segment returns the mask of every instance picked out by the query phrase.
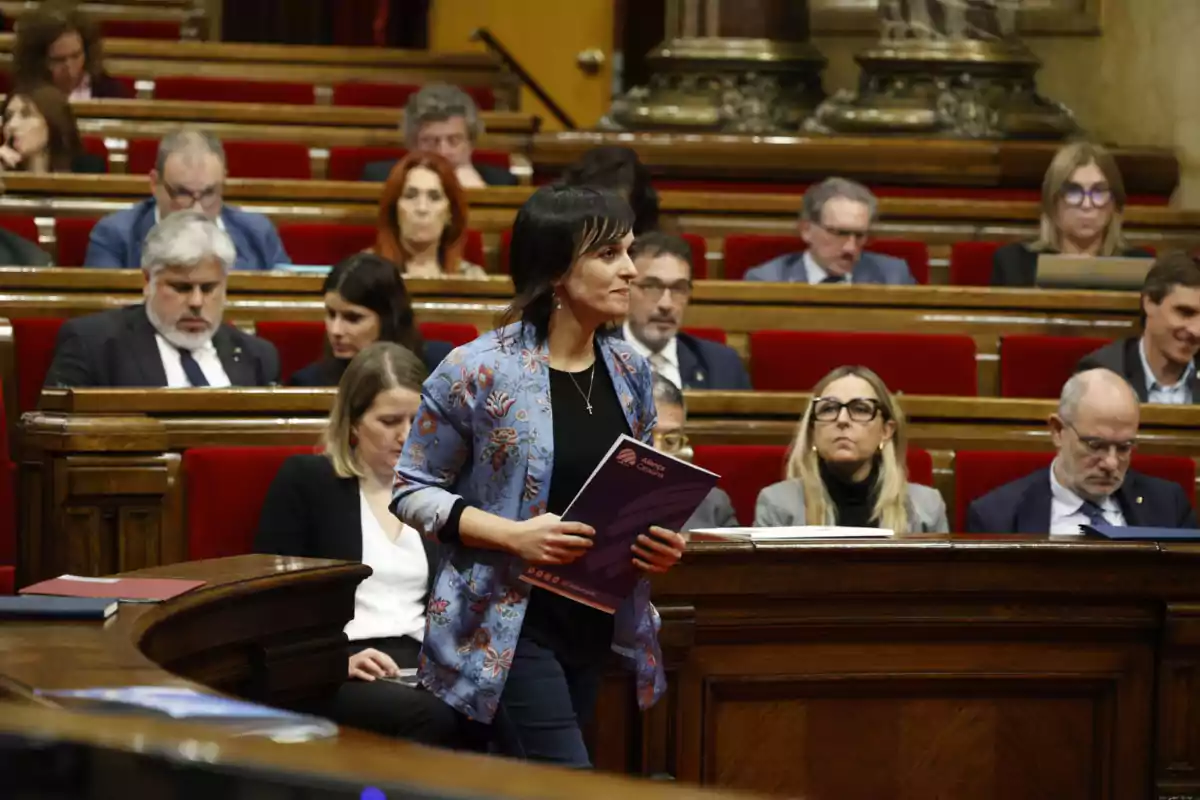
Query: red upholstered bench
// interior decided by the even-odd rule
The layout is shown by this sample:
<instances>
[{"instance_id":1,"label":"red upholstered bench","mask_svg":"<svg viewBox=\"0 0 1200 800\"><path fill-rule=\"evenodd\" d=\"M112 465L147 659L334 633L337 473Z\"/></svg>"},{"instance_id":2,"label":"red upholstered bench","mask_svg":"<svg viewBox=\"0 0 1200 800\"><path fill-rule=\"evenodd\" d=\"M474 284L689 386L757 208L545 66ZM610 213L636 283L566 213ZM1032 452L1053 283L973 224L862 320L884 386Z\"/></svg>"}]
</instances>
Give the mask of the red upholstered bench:
<instances>
[{"instance_id":1,"label":"red upholstered bench","mask_svg":"<svg viewBox=\"0 0 1200 800\"><path fill-rule=\"evenodd\" d=\"M315 101L315 93L313 84L278 81L259 81L243 79L184 76L163 76L155 79L153 99L216 102L278 103L282 104L313 105Z\"/></svg>"},{"instance_id":2,"label":"red upholstered bench","mask_svg":"<svg viewBox=\"0 0 1200 800\"><path fill-rule=\"evenodd\" d=\"M478 338L479 332L476 326L465 323L425 322L418 325L422 339L428 341L440 341L449 343L456 347L466 344Z\"/></svg>"},{"instance_id":3,"label":"red upholstered bench","mask_svg":"<svg viewBox=\"0 0 1200 800\"><path fill-rule=\"evenodd\" d=\"M996 250L1003 246L1003 242L985 241L969 241L952 243L948 279L950 285L965 286L990 286L993 266L993 257Z\"/></svg>"},{"instance_id":4,"label":"red upholstered bench","mask_svg":"<svg viewBox=\"0 0 1200 800\"><path fill-rule=\"evenodd\" d=\"M421 87L411 84L365 82L347 82L333 85L332 105L339 106L389 107L399 110L403 108L411 95L417 92ZM465 92L471 96L479 110L493 110L495 106L494 91L489 87L462 87Z\"/></svg>"},{"instance_id":5,"label":"red upholstered bench","mask_svg":"<svg viewBox=\"0 0 1200 800\"><path fill-rule=\"evenodd\" d=\"M1109 343L1108 339L1093 337L1063 337L1032 335L1005 335L1000 338L1000 393L1001 397L1026 398L1056 398L1060 396L1063 385L1074 373L1080 359Z\"/></svg>"},{"instance_id":6,"label":"red upholstered bench","mask_svg":"<svg viewBox=\"0 0 1200 800\"><path fill-rule=\"evenodd\" d=\"M181 22L169 20L108 19L99 21L100 32L103 38L122 38L168 40L178 40L182 39Z\"/></svg>"},{"instance_id":7,"label":"red upholstered bench","mask_svg":"<svg viewBox=\"0 0 1200 800\"><path fill-rule=\"evenodd\" d=\"M978 387L974 340L970 336L868 332L783 331L757 331L750 334L750 368L752 384L759 391L809 391L825 374L842 365L862 364L878 374L892 391L927 395L976 396Z\"/></svg>"},{"instance_id":8,"label":"red upholstered bench","mask_svg":"<svg viewBox=\"0 0 1200 800\"><path fill-rule=\"evenodd\" d=\"M3 214L0 218L0 227L35 244L39 244L39 233L35 218L31 215Z\"/></svg>"},{"instance_id":9,"label":"red upholstered bench","mask_svg":"<svg viewBox=\"0 0 1200 800\"><path fill-rule=\"evenodd\" d=\"M262 506L272 481L285 460L293 455L315 452L315 446L280 446L276 447L205 447L188 449L184 454L183 463L189 560L195 560L233 556L251 552Z\"/></svg>"},{"instance_id":10,"label":"red upholstered bench","mask_svg":"<svg viewBox=\"0 0 1200 800\"><path fill-rule=\"evenodd\" d=\"M104 136L92 135L81 136L84 152L104 159L105 163L105 170L109 171L109 152Z\"/></svg>"},{"instance_id":11,"label":"red upholstered bench","mask_svg":"<svg viewBox=\"0 0 1200 800\"><path fill-rule=\"evenodd\" d=\"M803 252L808 246L800 236L791 236L749 234L731 234L724 239L724 276L726 280L741 280L748 270L779 256L794 252ZM929 256L927 244L921 242L897 239L871 239L865 250L902 259L907 263L910 271L918 284L929 284Z\"/></svg>"},{"instance_id":12,"label":"red upholstered bench","mask_svg":"<svg viewBox=\"0 0 1200 800\"><path fill-rule=\"evenodd\" d=\"M65 320L58 318L13 318L12 323L16 368L16 390L19 413L36 409L48 369L52 362L58 332Z\"/></svg>"},{"instance_id":13,"label":"red upholstered bench","mask_svg":"<svg viewBox=\"0 0 1200 800\"><path fill-rule=\"evenodd\" d=\"M688 243L691 250L693 272L692 276L694 280L703 280L708 278L707 263L707 244L705 239L697 234L684 233L679 235ZM500 273L509 275L509 255L512 233L511 229L506 229L501 233L500 254Z\"/></svg>"},{"instance_id":14,"label":"red upholstered bench","mask_svg":"<svg viewBox=\"0 0 1200 800\"><path fill-rule=\"evenodd\" d=\"M15 568L11 566L0 566L0 595L12 595L15 591Z\"/></svg>"},{"instance_id":15,"label":"red upholstered bench","mask_svg":"<svg viewBox=\"0 0 1200 800\"><path fill-rule=\"evenodd\" d=\"M368 146L336 146L330 148L327 173L329 179L339 181L359 181L366 164L381 161L398 161L408 153L404 147Z\"/></svg>"},{"instance_id":16,"label":"red upholstered bench","mask_svg":"<svg viewBox=\"0 0 1200 800\"><path fill-rule=\"evenodd\" d=\"M346 258L375 245L377 231L375 225L357 225L337 223L319 223L283 222L276 226L284 247L295 265L333 265Z\"/></svg>"},{"instance_id":17,"label":"red upholstered bench","mask_svg":"<svg viewBox=\"0 0 1200 800\"><path fill-rule=\"evenodd\" d=\"M722 344L727 344L727 333L724 329L712 327L686 327L682 329L683 332L699 339L704 339Z\"/></svg>"},{"instance_id":18,"label":"red upholstered bench","mask_svg":"<svg viewBox=\"0 0 1200 800\"><path fill-rule=\"evenodd\" d=\"M230 177L237 178L309 180L313 176L308 146L297 142L240 141L231 140L222 142L226 153L227 171ZM159 139L129 139L127 153L127 173L132 174L146 174L156 167Z\"/></svg>"},{"instance_id":19,"label":"red upholstered bench","mask_svg":"<svg viewBox=\"0 0 1200 800\"><path fill-rule=\"evenodd\" d=\"M55 219L55 234L57 242L57 265L61 267L76 267L85 266L84 262L86 257L91 232L99 219L92 217L60 217Z\"/></svg>"}]
</instances>

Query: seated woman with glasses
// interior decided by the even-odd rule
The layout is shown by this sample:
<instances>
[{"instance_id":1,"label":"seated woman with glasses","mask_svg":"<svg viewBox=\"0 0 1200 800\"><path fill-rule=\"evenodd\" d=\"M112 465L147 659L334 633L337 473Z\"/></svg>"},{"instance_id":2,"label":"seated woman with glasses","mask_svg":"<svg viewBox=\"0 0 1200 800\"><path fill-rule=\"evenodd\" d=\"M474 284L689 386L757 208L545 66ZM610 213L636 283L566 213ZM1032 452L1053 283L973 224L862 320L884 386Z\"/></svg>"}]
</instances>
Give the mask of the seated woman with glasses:
<instances>
[{"instance_id":1,"label":"seated woman with glasses","mask_svg":"<svg viewBox=\"0 0 1200 800\"><path fill-rule=\"evenodd\" d=\"M324 304L327 348L323 358L295 372L288 382L294 386L337 386L351 359L364 349L379 340L401 344L422 359L430 371L454 348L449 342L423 341L415 323L411 300L395 264L376 255L363 253L352 256L336 264L325 279L322 290Z\"/></svg>"},{"instance_id":2,"label":"seated woman with glasses","mask_svg":"<svg viewBox=\"0 0 1200 800\"><path fill-rule=\"evenodd\" d=\"M949 527L944 500L937 490L907 481L905 417L901 408L877 374L862 366L844 366L831 371L814 387L812 399L802 417L788 455L785 480L763 489L757 500L754 525L758 527L833 525L848 527L877 527L901 533L947 532Z\"/></svg>"},{"instance_id":3,"label":"seated woman with glasses","mask_svg":"<svg viewBox=\"0 0 1200 800\"><path fill-rule=\"evenodd\" d=\"M0 171L37 174L56 173L104 173L107 169L105 159L85 152L73 112L65 96L51 84L46 83L18 89L9 94L0 107L3 141L0 145Z\"/></svg>"},{"instance_id":4,"label":"seated woman with glasses","mask_svg":"<svg viewBox=\"0 0 1200 800\"><path fill-rule=\"evenodd\" d=\"M482 268L463 259L462 254L468 227L468 202L451 163L437 154L417 151L411 153L395 165L385 183L379 205L377 239L373 252L397 264L405 278L432 278L451 277L486 278L487 274Z\"/></svg>"},{"instance_id":5,"label":"seated woman with glasses","mask_svg":"<svg viewBox=\"0 0 1200 800\"><path fill-rule=\"evenodd\" d=\"M1038 258L1043 254L1054 254L1099 257L1153 257L1147 250L1127 246L1122 233L1122 216L1127 200L1122 177L1115 159L1103 146L1086 142L1076 142L1064 146L1056 154L1044 177L1042 193L1040 231L1038 239L1031 243L1014 243L1003 246L994 252L991 285L1005 287L1033 287L1036 282Z\"/></svg>"}]
</instances>

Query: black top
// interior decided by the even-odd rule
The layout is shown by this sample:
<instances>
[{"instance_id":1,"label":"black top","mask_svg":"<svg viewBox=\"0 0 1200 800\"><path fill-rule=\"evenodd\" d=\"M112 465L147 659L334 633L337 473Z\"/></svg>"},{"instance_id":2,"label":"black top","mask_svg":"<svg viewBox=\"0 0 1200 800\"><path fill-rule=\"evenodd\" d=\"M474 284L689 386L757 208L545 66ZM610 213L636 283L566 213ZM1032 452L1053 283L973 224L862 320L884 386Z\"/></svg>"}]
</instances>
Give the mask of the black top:
<instances>
[{"instance_id":1,"label":"black top","mask_svg":"<svg viewBox=\"0 0 1200 800\"><path fill-rule=\"evenodd\" d=\"M1037 265L1038 259L1043 253L1053 254L1057 251L1032 251L1027 243L1011 243L998 248L993 255L993 267L991 285L998 287L1032 287L1036 285ZM1150 252L1140 248L1127 248L1120 253L1121 257L1154 258Z\"/></svg>"},{"instance_id":2,"label":"black top","mask_svg":"<svg viewBox=\"0 0 1200 800\"><path fill-rule=\"evenodd\" d=\"M330 387L338 385L351 359L340 359L330 356L310 364L293 373L287 381L289 386L306 387ZM421 352L417 354L431 373L453 349L453 345L448 342L433 340L422 342Z\"/></svg>"},{"instance_id":3,"label":"black top","mask_svg":"<svg viewBox=\"0 0 1200 800\"><path fill-rule=\"evenodd\" d=\"M553 465L547 505L547 512L561 515L618 436L631 432L601 353L597 347L591 398L594 413L588 414L585 398L592 380L592 368L575 374L550 369L550 384L554 442ZM552 651L566 664L581 666L603 661L610 649L614 630L614 616L537 587L531 593L521 634Z\"/></svg>"},{"instance_id":4,"label":"black top","mask_svg":"<svg viewBox=\"0 0 1200 800\"><path fill-rule=\"evenodd\" d=\"M835 521L837 525L847 527L878 527L878 521L871 518L876 496L875 491L879 473L879 461L875 458L870 474L862 481L856 483L841 476L827 466L824 460L819 461L820 476L836 508Z\"/></svg>"}]
</instances>

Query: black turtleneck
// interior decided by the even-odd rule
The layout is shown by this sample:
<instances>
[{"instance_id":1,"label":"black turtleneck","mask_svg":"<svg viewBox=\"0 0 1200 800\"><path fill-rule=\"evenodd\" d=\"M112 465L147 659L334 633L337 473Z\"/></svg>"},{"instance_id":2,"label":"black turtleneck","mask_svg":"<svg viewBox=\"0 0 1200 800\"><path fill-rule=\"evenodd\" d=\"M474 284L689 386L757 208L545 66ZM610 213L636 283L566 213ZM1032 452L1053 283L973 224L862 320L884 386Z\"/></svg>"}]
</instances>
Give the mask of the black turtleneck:
<instances>
[{"instance_id":1,"label":"black turtleneck","mask_svg":"<svg viewBox=\"0 0 1200 800\"><path fill-rule=\"evenodd\" d=\"M843 477L827 465L824 460L819 460L819 468L820 476L836 508L835 525L847 527L879 527L879 521L871 519L876 496L876 486L879 474L879 458L874 458L871 471L863 481L855 482Z\"/></svg>"}]
</instances>

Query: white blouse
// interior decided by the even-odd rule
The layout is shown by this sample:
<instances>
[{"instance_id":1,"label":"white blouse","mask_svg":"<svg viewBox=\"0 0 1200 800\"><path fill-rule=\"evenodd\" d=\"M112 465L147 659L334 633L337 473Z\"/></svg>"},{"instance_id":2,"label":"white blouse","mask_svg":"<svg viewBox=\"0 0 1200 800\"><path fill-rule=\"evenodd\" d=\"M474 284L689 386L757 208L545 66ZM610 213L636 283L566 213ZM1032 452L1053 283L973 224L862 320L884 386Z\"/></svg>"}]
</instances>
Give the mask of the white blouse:
<instances>
[{"instance_id":1,"label":"white blouse","mask_svg":"<svg viewBox=\"0 0 1200 800\"><path fill-rule=\"evenodd\" d=\"M407 636L422 642L425 626L425 598L429 571L426 555L419 532L405 524L395 542L391 541L372 511L364 493L360 489L360 510L363 545L362 562L373 569L372 575L361 582L356 589L354 617L346 626L344 631L350 641Z\"/></svg>"}]
</instances>

